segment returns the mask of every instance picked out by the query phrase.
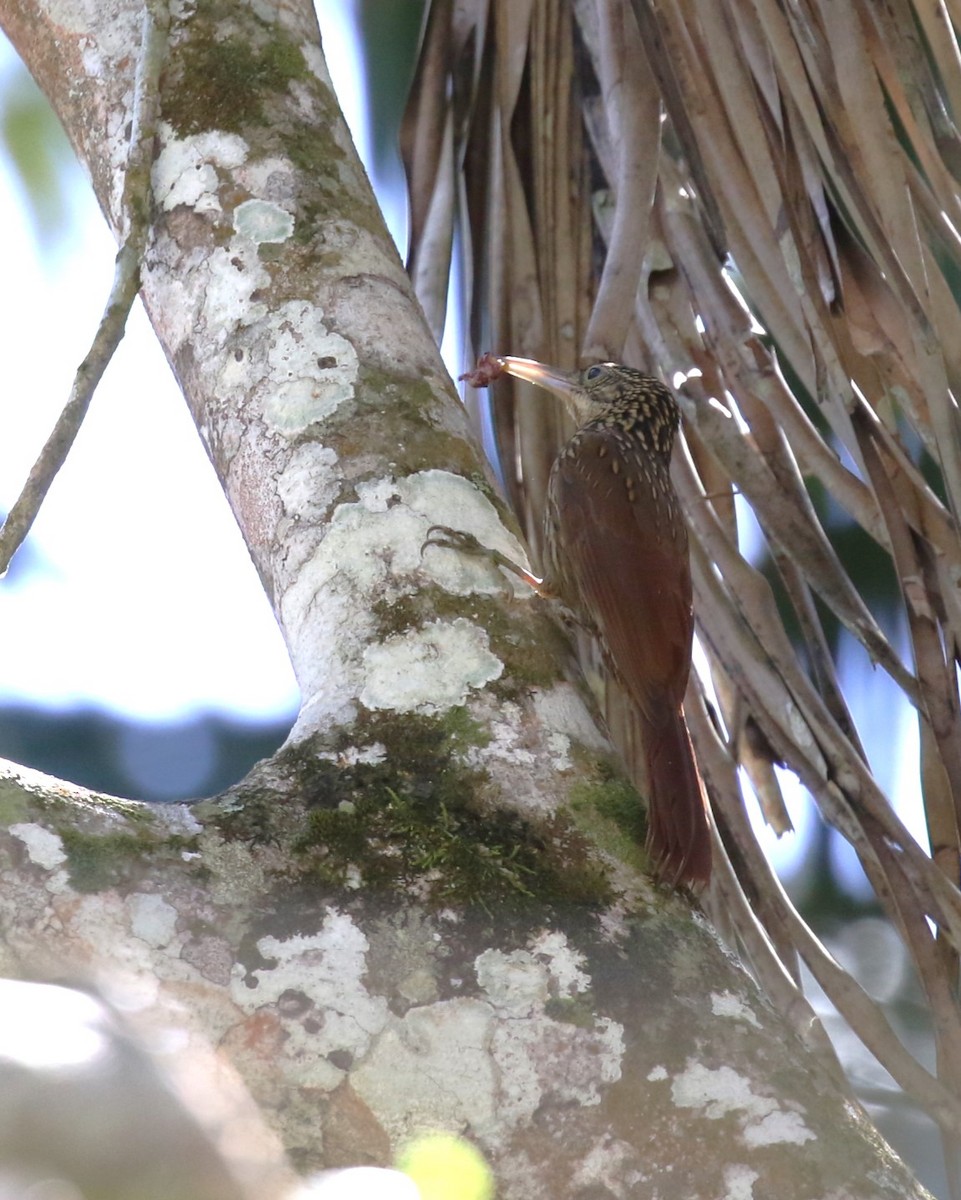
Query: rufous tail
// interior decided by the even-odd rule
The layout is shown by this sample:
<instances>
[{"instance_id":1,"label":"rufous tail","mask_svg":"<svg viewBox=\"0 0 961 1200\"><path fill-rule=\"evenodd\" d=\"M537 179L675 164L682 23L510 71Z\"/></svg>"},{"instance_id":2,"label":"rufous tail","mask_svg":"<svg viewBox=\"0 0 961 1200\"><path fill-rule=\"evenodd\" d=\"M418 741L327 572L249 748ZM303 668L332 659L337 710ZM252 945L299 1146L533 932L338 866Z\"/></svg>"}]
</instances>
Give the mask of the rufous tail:
<instances>
[{"instance_id":1,"label":"rufous tail","mask_svg":"<svg viewBox=\"0 0 961 1200\"><path fill-rule=\"evenodd\" d=\"M708 883L711 872L711 839L704 785L695 761L690 736L681 706L675 714L656 726L646 725L643 738L648 780L649 809L647 847L657 878L672 886L685 885L699 887Z\"/></svg>"}]
</instances>

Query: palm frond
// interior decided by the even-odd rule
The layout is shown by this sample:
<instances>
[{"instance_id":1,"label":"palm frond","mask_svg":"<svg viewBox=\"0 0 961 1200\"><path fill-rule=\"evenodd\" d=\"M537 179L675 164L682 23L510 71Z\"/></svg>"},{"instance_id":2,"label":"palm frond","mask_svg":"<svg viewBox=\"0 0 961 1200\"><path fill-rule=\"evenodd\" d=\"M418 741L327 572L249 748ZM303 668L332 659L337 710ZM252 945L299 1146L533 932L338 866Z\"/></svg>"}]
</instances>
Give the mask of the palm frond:
<instances>
[{"instance_id":1,"label":"palm frond","mask_svg":"<svg viewBox=\"0 0 961 1200\"><path fill-rule=\"evenodd\" d=\"M892 4L759 0L615 0L602 6L582 0L433 0L406 134L415 280L437 331L457 221L466 247L472 352L488 348L571 366L586 359L617 357L681 385L686 443L675 459L675 482L690 525L699 637L708 657L719 722L709 715L703 681L693 681L686 708L728 856L710 898L715 919L806 1038L831 1055L800 986L802 960L863 1043L935 1121L955 1155L961 1132L961 1014L957 994L960 927L961 723L957 673L961 628L961 442L958 407L961 390L961 69L954 0L899 0ZM937 1067L927 1071L902 1045L879 1006L825 950L777 882L747 820L738 782L742 766L773 820L784 824L776 764L788 767L813 795L823 819L854 847L881 908L910 952L933 1027ZM931 855L914 840L872 771L833 660L839 627L895 682L919 722L918 790L923 797ZM507 489L537 554L547 473L565 431L553 410L503 381L494 392L492 416ZM873 591L837 548L837 530L855 530L886 559L898 585L897 612L881 611ZM746 504L766 543L763 567L744 558L739 541ZM609 686L610 727L630 755L630 726Z\"/></svg>"}]
</instances>

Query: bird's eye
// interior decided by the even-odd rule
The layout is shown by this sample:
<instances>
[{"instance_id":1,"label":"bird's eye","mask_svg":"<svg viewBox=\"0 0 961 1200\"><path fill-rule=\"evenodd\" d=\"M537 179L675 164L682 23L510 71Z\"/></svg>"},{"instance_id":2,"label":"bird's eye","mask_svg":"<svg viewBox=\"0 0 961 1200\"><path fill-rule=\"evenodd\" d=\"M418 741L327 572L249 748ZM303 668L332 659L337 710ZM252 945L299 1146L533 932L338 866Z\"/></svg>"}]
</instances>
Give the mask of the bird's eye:
<instances>
[{"instance_id":1,"label":"bird's eye","mask_svg":"<svg viewBox=\"0 0 961 1200\"><path fill-rule=\"evenodd\" d=\"M598 379L603 373L603 367L599 365L594 365L587 369L585 373L585 380L590 381Z\"/></svg>"}]
</instances>

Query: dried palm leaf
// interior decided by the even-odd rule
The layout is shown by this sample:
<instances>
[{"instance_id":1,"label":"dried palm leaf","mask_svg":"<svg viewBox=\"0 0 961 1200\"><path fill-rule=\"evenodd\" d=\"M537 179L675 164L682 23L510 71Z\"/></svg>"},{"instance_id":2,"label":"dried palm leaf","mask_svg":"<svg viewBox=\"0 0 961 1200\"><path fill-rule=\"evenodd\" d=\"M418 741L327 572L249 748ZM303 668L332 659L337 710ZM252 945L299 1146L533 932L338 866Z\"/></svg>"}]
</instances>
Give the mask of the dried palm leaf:
<instances>
[{"instance_id":1,"label":"dried palm leaf","mask_svg":"<svg viewBox=\"0 0 961 1200\"><path fill-rule=\"evenodd\" d=\"M763 0L433 0L405 132L413 237L410 267L436 331L441 323L455 222L466 249L472 347L549 359L561 366L610 355L687 384L678 392L687 430L673 472L690 527L698 627L718 703L715 722L695 681L686 704L724 847L708 908L770 994L828 1060L832 1053L801 991L802 960L855 1033L938 1125L950 1158L961 1142L961 1018L956 989L961 938L961 706L956 679L961 632L961 433L957 401L961 392L961 58L954 29L961 16L957 0L893 0L888 4ZM930 1013L937 1071L919 1065L895 1035L880 1008L824 948L788 900L758 847L739 794L742 765L777 823L785 820L775 764L785 764L810 791L824 819L854 846L882 909L908 948ZM921 732L917 774L933 855L916 843L871 772L871 736L861 739L833 660L830 615L865 647L915 709ZM508 492L537 554L546 475L565 428L552 408L500 380L490 414ZM900 608L883 623L908 630L911 661L906 665L876 615L871 585L838 550L834 532L854 525L869 535L900 583ZM581 656L601 689L610 727L629 761L636 754L631 719L595 650L585 641ZM741 554L736 493L763 530L766 575Z\"/></svg>"}]
</instances>

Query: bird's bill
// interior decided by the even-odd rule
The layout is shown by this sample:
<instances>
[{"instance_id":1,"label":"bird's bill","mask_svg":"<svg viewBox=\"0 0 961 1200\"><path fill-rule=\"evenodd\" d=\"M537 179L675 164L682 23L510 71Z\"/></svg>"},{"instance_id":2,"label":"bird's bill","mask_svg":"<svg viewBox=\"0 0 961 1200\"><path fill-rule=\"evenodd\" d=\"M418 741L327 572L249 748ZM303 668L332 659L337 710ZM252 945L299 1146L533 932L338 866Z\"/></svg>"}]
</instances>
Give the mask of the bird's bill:
<instances>
[{"instance_id":1,"label":"bird's bill","mask_svg":"<svg viewBox=\"0 0 961 1200\"><path fill-rule=\"evenodd\" d=\"M535 360L509 356L498 357L497 361L503 370L513 376L539 386L564 399L569 399L580 386L580 377L578 373L562 371L545 365Z\"/></svg>"}]
</instances>

